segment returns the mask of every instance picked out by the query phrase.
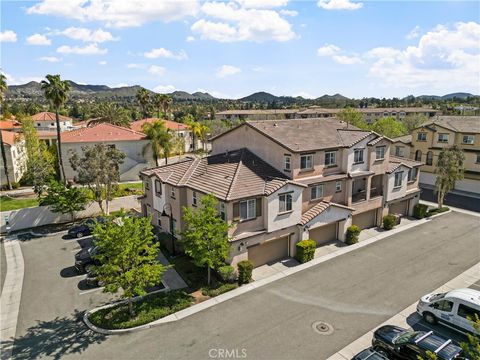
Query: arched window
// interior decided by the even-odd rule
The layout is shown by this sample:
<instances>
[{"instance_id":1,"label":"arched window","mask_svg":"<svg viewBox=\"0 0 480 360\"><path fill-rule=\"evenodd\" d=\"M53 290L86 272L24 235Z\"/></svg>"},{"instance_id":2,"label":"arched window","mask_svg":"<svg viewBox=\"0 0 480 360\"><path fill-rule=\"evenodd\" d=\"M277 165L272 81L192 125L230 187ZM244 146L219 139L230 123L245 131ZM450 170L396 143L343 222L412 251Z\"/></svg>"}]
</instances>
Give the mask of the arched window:
<instances>
[{"instance_id":1,"label":"arched window","mask_svg":"<svg viewBox=\"0 0 480 360\"><path fill-rule=\"evenodd\" d=\"M415 154L415 160L417 161L421 161L422 159L422 154L421 150L417 150Z\"/></svg>"},{"instance_id":2,"label":"arched window","mask_svg":"<svg viewBox=\"0 0 480 360\"><path fill-rule=\"evenodd\" d=\"M428 151L427 153L426 162L427 165L432 165L433 163L433 153L432 151Z\"/></svg>"}]
</instances>

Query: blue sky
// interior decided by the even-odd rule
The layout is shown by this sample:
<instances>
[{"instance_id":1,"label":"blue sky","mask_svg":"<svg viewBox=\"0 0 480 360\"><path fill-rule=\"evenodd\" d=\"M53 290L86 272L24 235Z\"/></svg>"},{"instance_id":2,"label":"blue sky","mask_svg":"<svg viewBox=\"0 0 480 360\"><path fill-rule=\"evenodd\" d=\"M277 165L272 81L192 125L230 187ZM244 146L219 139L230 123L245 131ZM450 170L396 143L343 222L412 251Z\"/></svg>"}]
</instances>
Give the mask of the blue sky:
<instances>
[{"instance_id":1,"label":"blue sky","mask_svg":"<svg viewBox=\"0 0 480 360\"><path fill-rule=\"evenodd\" d=\"M299 95L311 97L337 93L356 98L367 96L386 97L428 94L442 95L451 92L464 91L480 94L480 3L475 1L414 2L333 0L303 1L269 0L196 1L112 0L44 0L40 1L1 1L1 67L11 85L41 79L46 73L55 73L79 83L118 85L140 85L159 92L170 92L174 90L207 91L216 96L236 98L258 91L266 91L278 95Z\"/></svg>"}]
</instances>

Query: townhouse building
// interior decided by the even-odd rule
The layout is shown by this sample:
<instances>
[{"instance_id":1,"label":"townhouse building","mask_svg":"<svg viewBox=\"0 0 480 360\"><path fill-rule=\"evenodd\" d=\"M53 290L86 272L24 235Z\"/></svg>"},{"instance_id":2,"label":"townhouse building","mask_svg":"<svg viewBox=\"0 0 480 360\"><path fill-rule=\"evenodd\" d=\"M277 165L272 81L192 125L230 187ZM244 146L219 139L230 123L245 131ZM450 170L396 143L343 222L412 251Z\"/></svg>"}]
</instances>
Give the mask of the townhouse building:
<instances>
[{"instance_id":1,"label":"townhouse building","mask_svg":"<svg viewBox=\"0 0 480 360\"><path fill-rule=\"evenodd\" d=\"M390 155L391 140L370 131L362 131L333 118L320 119L277 120L246 122L213 138L211 155L202 159L188 159L179 163L146 170L140 173L145 185L145 196L141 199L143 213L152 217L153 224L165 231L181 232L183 228L182 206L196 207L202 195L212 193L219 201L219 215L230 223L231 249L229 261L234 265L240 260L249 259L257 266L295 255L295 244L302 239L312 239L320 246L337 239L344 240L347 228L354 223L363 229L381 224L382 217L389 213L411 215L419 199L418 176L421 163L410 159Z\"/></svg>"},{"instance_id":2,"label":"townhouse building","mask_svg":"<svg viewBox=\"0 0 480 360\"><path fill-rule=\"evenodd\" d=\"M251 109L249 110L228 110L222 111L215 113L215 119L220 120L227 120L231 121L240 120L244 121L247 120L270 120L291 119L295 118L297 113L301 110L297 109Z\"/></svg>"},{"instance_id":3,"label":"townhouse building","mask_svg":"<svg viewBox=\"0 0 480 360\"><path fill-rule=\"evenodd\" d=\"M26 154L25 141L22 134L9 131L0 130L2 135L3 146L5 150L5 156L7 168L9 175L10 182L19 182L23 175L26 169L27 156ZM7 181L5 172L5 168L3 160L3 156L0 156L0 185L6 185Z\"/></svg>"},{"instance_id":4,"label":"townhouse building","mask_svg":"<svg viewBox=\"0 0 480 360\"><path fill-rule=\"evenodd\" d=\"M438 156L443 149L456 145L464 151L465 159L464 167L465 167L464 179L456 182L455 186L455 190L465 195L472 195L476 196L480 195L480 116L439 116L415 129L412 131L411 140L411 158L424 163L421 169L420 186L426 188L433 188L435 185L436 177L435 173Z\"/></svg>"},{"instance_id":5,"label":"townhouse building","mask_svg":"<svg viewBox=\"0 0 480 360\"><path fill-rule=\"evenodd\" d=\"M37 131L55 132L57 127L56 122L56 117L55 113L51 112L41 112L30 116ZM60 131L66 131L74 129L73 122L71 118L63 115L59 115L60 125Z\"/></svg>"},{"instance_id":6,"label":"townhouse building","mask_svg":"<svg viewBox=\"0 0 480 360\"><path fill-rule=\"evenodd\" d=\"M411 158L412 146L412 135L405 135L400 137L392 138L392 143L390 149L391 149L390 153L394 156L401 157Z\"/></svg>"}]
</instances>

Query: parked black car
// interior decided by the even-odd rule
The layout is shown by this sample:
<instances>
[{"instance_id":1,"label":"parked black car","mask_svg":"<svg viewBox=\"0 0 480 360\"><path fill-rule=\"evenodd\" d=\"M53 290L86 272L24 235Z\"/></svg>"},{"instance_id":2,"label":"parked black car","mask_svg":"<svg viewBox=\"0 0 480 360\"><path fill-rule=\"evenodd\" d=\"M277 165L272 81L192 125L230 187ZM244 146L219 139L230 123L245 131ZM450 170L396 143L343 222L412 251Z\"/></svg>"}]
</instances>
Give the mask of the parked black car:
<instances>
[{"instance_id":1,"label":"parked black car","mask_svg":"<svg viewBox=\"0 0 480 360\"><path fill-rule=\"evenodd\" d=\"M71 237L80 238L89 235L91 235L93 228L96 222L103 223L105 219L101 218L97 218L95 219L88 219L80 224L73 227L68 230L68 235Z\"/></svg>"},{"instance_id":2,"label":"parked black car","mask_svg":"<svg viewBox=\"0 0 480 360\"><path fill-rule=\"evenodd\" d=\"M371 348L369 348L362 351L353 357L352 360L390 360L386 356L381 353L378 352Z\"/></svg>"},{"instance_id":3,"label":"parked black car","mask_svg":"<svg viewBox=\"0 0 480 360\"><path fill-rule=\"evenodd\" d=\"M407 330L400 327L389 325L381 327L374 332L372 343L373 348L384 355L395 358L417 360L420 355L424 360L428 358L426 353L429 351L437 355L438 360L467 359L462 356L462 348L452 343L452 340L444 338L436 334L432 331L427 332L423 331L419 331Z\"/></svg>"},{"instance_id":4,"label":"parked black car","mask_svg":"<svg viewBox=\"0 0 480 360\"><path fill-rule=\"evenodd\" d=\"M98 261L94 257L94 255L98 254L98 248L95 246L90 246L92 247L85 248L81 250L75 254L75 268L79 273L83 273L88 272L88 268L92 265L100 265Z\"/></svg>"}]
</instances>

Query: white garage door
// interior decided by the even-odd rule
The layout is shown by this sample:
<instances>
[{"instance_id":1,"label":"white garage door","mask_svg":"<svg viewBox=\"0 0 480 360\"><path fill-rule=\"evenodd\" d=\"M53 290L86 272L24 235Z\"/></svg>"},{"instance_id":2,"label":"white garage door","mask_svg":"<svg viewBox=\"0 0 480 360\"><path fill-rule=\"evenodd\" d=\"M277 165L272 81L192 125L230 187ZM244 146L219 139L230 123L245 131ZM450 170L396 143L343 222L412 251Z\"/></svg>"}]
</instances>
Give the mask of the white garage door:
<instances>
[{"instance_id":1,"label":"white garage door","mask_svg":"<svg viewBox=\"0 0 480 360\"><path fill-rule=\"evenodd\" d=\"M310 229L309 234L309 238L317 242L317 246L319 246L329 242L337 239L337 228L336 223L332 223L334 224L330 224L319 227L318 228Z\"/></svg>"},{"instance_id":2,"label":"white garage door","mask_svg":"<svg viewBox=\"0 0 480 360\"><path fill-rule=\"evenodd\" d=\"M352 217L352 224L357 226L361 229L370 228L370 227L374 227L376 222L376 210L371 210L360 214L354 215Z\"/></svg>"},{"instance_id":3,"label":"white garage door","mask_svg":"<svg viewBox=\"0 0 480 360\"><path fill-rule=\"evenodd\" d=\"M389 208L389 214L398 214L407 215L408 211L408 200L404 200L390 205Z\"/></svg>"},{"instance_id":4,"label":"white garage door","mask_svg":"<svg viewBox=\"0 0 480 360\"><path fill-rule=\"evenodd\" d=\"M253 246L248 248L248 259L253 263L254 267L260 266L270 262L274 262L282 259L288 257L288 237L285 237L269 241L262 244Z\"/></svg>"}]
</instances>

